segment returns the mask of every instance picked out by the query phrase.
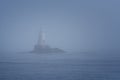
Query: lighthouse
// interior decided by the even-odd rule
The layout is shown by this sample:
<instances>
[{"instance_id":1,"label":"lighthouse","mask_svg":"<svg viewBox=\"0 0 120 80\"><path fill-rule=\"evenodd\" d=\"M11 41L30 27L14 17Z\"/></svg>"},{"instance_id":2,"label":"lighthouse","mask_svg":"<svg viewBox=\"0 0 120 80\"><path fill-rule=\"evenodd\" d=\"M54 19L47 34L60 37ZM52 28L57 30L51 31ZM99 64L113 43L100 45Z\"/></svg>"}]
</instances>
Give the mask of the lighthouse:
<instances>
[{"instance_id":1,"label":"lighthouse","mask_svg":"<svg viewBox=\"0 0 120 80\"><path fill-rule=\"evenodd\" d=\"M37 44L35 45L33 50L30 52L35 53L61 53L66 52L58 48L52 48L48 45L46 44L45 39L45 34L42 29L43 28L41 28L38 38Z\"/></svg>"},{"instance_id":2,"label":"lighthouse","mask_svg":"<svg viewBox=\"0 0 120 80\"><path fill-rule=\"evenodd\" d=\"M45 47L45 34L42 30L42 27L41 29L38 37L38 40L37 45L42 46L40 47Z\"/></svg>"}]
</instances>

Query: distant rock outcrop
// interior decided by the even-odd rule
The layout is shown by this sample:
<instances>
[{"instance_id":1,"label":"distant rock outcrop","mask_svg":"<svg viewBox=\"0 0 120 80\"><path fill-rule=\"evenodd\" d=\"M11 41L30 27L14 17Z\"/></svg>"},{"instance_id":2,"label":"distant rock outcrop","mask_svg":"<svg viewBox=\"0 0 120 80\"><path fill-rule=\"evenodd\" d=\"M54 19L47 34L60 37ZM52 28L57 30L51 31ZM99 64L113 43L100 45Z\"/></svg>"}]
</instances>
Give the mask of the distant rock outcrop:
<instances>
[{"instance_id":1,"label":"distant rock outcrop","mask_svg":"<svg viewBox=\"0 0 120 80\"><path fill-rule=\"evenodd\" d=\"M44 46L44 47L39 45L35 45L34 50L30 52L35 53L61 53L66 52L58 48L52 48L48 46Z\"/></svg>"}]
</instances>

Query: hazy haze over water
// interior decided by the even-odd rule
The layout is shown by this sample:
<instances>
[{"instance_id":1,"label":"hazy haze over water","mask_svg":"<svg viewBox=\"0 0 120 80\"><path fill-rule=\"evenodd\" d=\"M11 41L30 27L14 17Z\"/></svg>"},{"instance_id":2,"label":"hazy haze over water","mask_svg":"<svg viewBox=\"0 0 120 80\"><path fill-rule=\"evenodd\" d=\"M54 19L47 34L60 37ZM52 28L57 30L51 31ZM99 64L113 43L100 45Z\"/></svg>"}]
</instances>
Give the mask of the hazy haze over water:
<instances>
[{"instance_id":1,"label":"hazy haze over water","mask_svg":"<svg viewBox=\"0 0 120 80\"><path fill-rule=\"evenodd\" d=\"M120 5L120 1L118 0L66 0L0 0L0 11L1 9L0 16L0 49L3 51L27 51L31 50L36 43L38 38L38 34L40 30L40 26L42 26L46 35L46 39L47 43L53 47L58 47L64 49L68 51L85 51L106 50L111 50L111 49L115 50L119 50L120 46L120 36L119 38L120 30L120 21L120 11L119 9Z\"/></svg>"},{"instance_id":2,"label":"hazy haze over water","mask_svg":"<svg viewBox=\"0 0 120 80\"><path fill-rule=\"evenodd\" d=\"M0 0L0 80L120 80L120 35L120 0ZM27 52L33 50L34 46L37 42L41 25L45 34L46 43L52 47L59 48L67 51L67 53L57 54L58 53L44 54L29 53Z\"/></svg>"}]
</instances>

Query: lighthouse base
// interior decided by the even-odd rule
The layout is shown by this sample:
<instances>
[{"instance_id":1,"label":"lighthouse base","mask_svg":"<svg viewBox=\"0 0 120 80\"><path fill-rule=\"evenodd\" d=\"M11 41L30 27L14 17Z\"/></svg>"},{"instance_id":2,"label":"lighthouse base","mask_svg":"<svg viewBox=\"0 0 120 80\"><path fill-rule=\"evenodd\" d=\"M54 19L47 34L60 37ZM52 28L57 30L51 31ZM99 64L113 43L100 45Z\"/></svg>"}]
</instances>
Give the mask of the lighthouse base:
<instances>
[{"instance_id":1,"label":"lighthouse base","mask_svg":"<svg viewBox=\"0 0 120 80\"><path fill-rule=\"evenodd\" d=\"M34 50L30 52L35 53L64 53L65 51L61 49L57 48L52 48L48 46L45 46L35 45Z\"/></svg>"}]
</instances>

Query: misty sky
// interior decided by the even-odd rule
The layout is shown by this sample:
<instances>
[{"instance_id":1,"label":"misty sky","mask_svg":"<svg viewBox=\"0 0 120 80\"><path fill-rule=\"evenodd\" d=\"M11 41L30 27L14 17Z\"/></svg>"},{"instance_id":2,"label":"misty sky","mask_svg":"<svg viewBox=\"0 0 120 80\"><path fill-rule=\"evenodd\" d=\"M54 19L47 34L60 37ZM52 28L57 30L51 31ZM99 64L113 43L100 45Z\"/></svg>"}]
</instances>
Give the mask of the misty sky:
<instances>
[{"instance_id":1,"label":"misty sky","mask_svg":"<svg viewBox=\"0 0 120 80\"><path fill-rule=\"evenodd\" d=\"M42 26L46 36L46 43L52 47L56 47L61 48L68 51L86 51L103 50L120 49L120 0L0 0L0 50L3 51L28 51L32 50L37 41L40 29L41 25Z\"/></svg>"}]
</instances>

